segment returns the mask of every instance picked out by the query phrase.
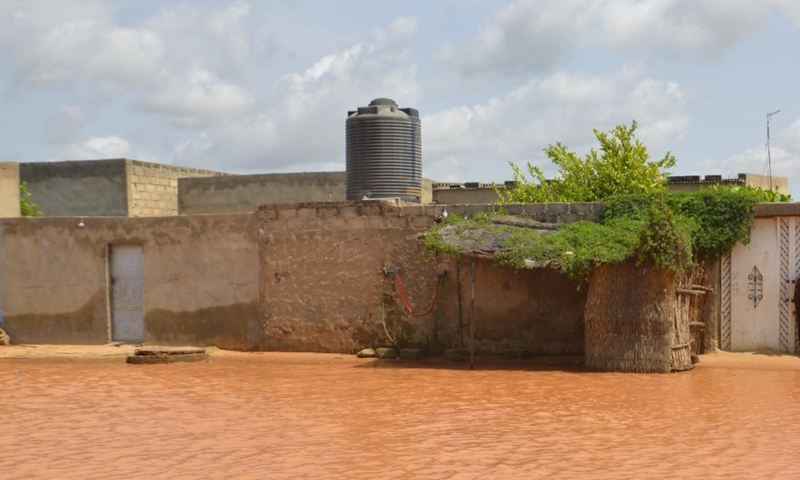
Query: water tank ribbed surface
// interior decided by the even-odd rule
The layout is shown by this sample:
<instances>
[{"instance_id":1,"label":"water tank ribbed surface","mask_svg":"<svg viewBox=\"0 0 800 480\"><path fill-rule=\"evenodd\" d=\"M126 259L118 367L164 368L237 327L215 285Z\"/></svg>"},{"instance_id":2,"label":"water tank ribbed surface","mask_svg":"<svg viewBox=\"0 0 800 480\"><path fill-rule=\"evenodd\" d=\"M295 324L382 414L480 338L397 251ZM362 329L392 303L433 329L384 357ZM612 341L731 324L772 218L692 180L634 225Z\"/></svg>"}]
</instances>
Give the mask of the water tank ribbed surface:
<instances>
[{"instance_id":1,"label":"water tank ribbed surface","mask_svg":"<svg viewBox=\"0 0 800 480\"><path fill-rule=\"evenodd\" d=\"M346 124L346 196L348 200L360 200L364 198L400 198L406 201L420 202L422 194L421 126L418 111L410 108L399 108L393 100L380 98L372 101L368 107L362 107L348 113Z\"/></svg>"}]
</instances>

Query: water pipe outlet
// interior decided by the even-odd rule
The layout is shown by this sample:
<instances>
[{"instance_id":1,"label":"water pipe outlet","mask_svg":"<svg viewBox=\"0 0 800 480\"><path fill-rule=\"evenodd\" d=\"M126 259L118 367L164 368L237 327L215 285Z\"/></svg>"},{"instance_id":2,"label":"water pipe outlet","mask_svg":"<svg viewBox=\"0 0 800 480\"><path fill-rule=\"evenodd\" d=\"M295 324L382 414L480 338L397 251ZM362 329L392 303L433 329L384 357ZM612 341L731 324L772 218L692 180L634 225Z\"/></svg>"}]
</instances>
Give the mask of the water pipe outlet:
<instances>
[{"instance_id":1,"label":"water pipe outlet","mask_svg":"<svg viewBox=\"0 0 800 480\"><path fill-rule=\"evenodd\" d=\"M400 268L396 266L387 266L389 267L384 267L381 269L382 273L386 276L391 276L399 274L400 270Z\"/></svg>"}]
</instances>

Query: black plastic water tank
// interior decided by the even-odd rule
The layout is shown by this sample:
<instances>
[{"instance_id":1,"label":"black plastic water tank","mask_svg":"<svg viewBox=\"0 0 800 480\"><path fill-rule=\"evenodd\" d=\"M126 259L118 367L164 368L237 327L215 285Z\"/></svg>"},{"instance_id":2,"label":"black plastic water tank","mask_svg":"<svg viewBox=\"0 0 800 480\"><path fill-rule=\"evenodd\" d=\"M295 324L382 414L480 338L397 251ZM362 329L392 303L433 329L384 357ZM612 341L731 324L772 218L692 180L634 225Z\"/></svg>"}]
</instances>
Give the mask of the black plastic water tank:
<instances>
[{"instance_id":1,"label":"black plastic water tank","mask_svg":"<svg viewBox=\"0 0 800 480\"><path fill-rule=\"evenodd\" d=\"M351 200L361 200L365 198L399 198L405 201L420 202L422 194L422 174L421 125L418 110L410 108L399 108L396 102L387 98L374 99L367 107L360 107L355 111L349 111L346 123L346 199Z\"/></svg>"}]
</instances>

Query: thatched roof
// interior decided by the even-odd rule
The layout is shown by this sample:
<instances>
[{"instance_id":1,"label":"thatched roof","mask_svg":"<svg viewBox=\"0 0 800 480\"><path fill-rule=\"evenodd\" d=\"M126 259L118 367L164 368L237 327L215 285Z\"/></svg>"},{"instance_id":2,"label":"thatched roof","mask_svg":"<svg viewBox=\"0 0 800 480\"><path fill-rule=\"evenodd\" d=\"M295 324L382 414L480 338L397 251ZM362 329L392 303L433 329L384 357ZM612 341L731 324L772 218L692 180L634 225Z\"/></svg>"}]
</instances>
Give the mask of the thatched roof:
<instances>
[{"instance_id":1,"label":"thatched roof","mask_svg":"<svg viewBox=\"0 0 800 480\"><path fill-rule=\"evenodd\" d=\"M537 221L527 217L519 216L499 216L491 218L490 223L469 226L459 225L449 225L440 229L439 233L443 241L456 248L462 253L485 258L492 258L495 252L503 250L504 242L513 235L516 229L534 230L541 234L548 234L553 233L559 228L557 224ZM526 268L534 268L544 266L531 264L526 261Z\"/></svg>"}]
</instances>

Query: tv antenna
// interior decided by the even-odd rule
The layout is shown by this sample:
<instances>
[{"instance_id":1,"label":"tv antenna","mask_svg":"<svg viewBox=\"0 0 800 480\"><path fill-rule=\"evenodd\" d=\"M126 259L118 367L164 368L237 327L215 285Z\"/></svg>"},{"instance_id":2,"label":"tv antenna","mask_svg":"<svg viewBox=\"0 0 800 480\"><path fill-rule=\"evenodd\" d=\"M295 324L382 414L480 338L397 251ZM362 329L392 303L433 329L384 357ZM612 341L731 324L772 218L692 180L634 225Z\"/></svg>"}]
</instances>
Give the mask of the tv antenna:
<instances>
[{"instance_id":1,"label":"tv antenna","mask_svg":"<svg viewBox=\"0 0 800 480\"><path fill-rule=\"evenodd\" d=\"M772 190L773 189L772 180L771 161L770 140L770 122L772 117L782 110L779 109L767 114L767 121L766 125L767 131L766 143L767 155L768 173L769 183L769 189Z\"/></svg>"}]
</instances>

